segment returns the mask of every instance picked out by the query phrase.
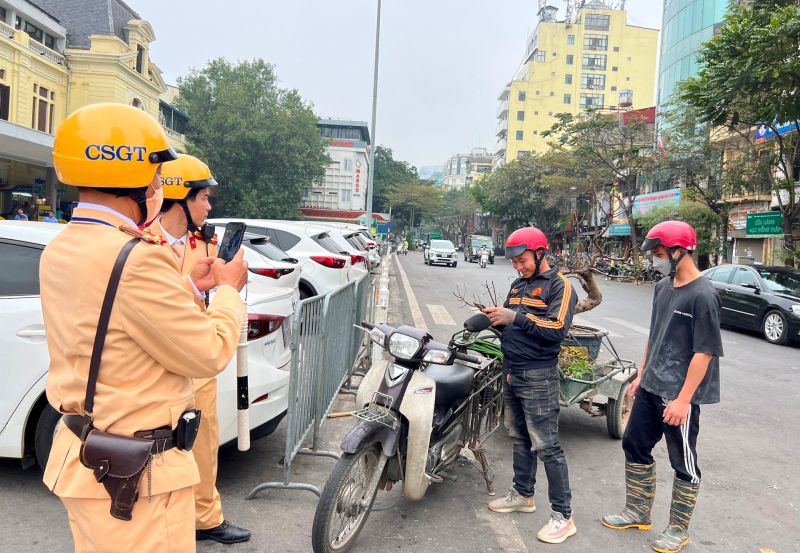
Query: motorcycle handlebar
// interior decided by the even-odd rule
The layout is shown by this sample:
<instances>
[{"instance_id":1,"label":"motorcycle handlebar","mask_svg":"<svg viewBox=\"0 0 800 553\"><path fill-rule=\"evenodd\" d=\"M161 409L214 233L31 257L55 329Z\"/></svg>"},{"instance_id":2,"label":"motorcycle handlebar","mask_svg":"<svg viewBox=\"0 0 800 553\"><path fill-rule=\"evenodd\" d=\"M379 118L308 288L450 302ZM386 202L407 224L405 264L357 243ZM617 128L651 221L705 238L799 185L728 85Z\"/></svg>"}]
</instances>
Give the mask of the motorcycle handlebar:
<instances>
[{"instance_id":1,"label":"motorcycle handlebar","mask_svg":"<svg viewBox=\"0 0 800 553\"><path fill-rule=\"evenodd\" d=\"M457 352L456 351L454 358L460 360L465 361L470 363L479 364L481 363L481 359L468 355Z\"/></svg>"},{"instance_id":2,"label":"motorcycle handlebar","mask_svg":"<svg viewBox=\"0 0 800 553\"><path fill-rule=\"evenodd\" d=\"M368 330L371 330L375 328L375 325L365 321L363 321L361 322L361 326L362 326Z\"/></svg>"}]
</instances>

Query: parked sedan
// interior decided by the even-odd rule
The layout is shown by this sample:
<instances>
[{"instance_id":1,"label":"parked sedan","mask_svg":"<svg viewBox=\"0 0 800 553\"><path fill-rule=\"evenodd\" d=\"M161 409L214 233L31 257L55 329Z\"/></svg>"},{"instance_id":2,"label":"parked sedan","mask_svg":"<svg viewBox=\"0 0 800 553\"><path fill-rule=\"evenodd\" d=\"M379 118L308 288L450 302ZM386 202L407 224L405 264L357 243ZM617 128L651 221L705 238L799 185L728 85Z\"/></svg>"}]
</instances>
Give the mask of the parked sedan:
<instances>
[{"instance_id":1,"label":"parked sedan","mask_svg":"<svg viewBox=\"0 0 800 553\"><path fill-rule=\"evenodd\" d=\"M424 262L429 265L438 264L445 264L453 267L457 267L457 256L455 247L451 241L447 240L431 240L430 246L426 247L424 251Z\"/></svg>"},{"instance_id":2,"label":"parked sedan","mask_svg":"<svg viewBox=\"0 0 800 553\"><path fill-rule=\"evenodd\" d=\"M37 462L44 467L60 414L50 407L45 396L45 382L49 361L39 293L39 260L45 246L66 226L48 223L0 221L0 350L3 354L3 367L0 373L0 457L20 458L26 466ZM250 412L251 438L262 437L272 432L286 413L288 405L291 323L297 292L295 288L270 285L273 279L253 276L242 294L247 299L249 380L251 404ZM218 392L220 444L235 440L237 414L236 357L218 377Z\"/></svg>"},{"instance_id":3,"label":"parked sedan","mask_svg":"<svg viewBox=\"0 0 800 553\"><path fill-rule=\"evenodd\" d=\"M722 308L721 323L745 329L760 331L769 342L777 344L785 344L791 340L800 340L800 270L785 267L767 266L723 265L702 272L712 283L720 295Z\"/></svg>"}]
</instances>

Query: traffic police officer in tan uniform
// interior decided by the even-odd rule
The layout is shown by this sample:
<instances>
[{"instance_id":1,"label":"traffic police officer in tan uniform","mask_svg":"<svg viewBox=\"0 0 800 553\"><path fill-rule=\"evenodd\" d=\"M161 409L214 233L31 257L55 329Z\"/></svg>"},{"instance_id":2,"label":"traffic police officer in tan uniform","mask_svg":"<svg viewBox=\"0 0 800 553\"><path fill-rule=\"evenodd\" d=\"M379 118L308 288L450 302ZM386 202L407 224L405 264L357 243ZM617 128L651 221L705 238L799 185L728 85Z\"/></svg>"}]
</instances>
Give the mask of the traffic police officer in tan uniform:
<instances>
[{"instance_id":1,"label":"traffic police officer in tan uniform","mask_svg":"<svg viewBox=\"0 0 800 553\"><path fill-rule=\"evenodd\" d=\"M188 277L181 277L172 251L158 238L142 234L136 227L157 214L161 181L158 174L161 163L176 158L159 123L140 110L120 104L95 104L79 109L62 122L56 133L53 152L56 174L62 183L79 187L80 201L69 224L45 249L40 263L41 297L51 363L47 379L47 398L52 406L72 419L84 417L98 433L132 442L129 437L167 436L159 441L164 446L153 453L148 441L149 462L139 481L139 495L133 506L130 521L111 513L111 493L94 475L109 467L96 460L94 472L80 458L91 434L76 435L72 426L58 425L43 481L65 504L77 552L168 552L183 553L195 551L193 486L200 480L192 452L167 444L181 443L175 431L193 410L193 378L211 378L223 370L235 352L245 311L239 292L246 282L247 270L241 252L229 263L207 257ZM109 317L90 417L85 402L90 362L102 304L117 257L134 235L144 240L133 248L123 267ZM205 312L194 299L213 286L218 290Z\"/></svg>"},{"instance_id":2,"label":"traffic police officer in tan uniform","mask_svg":"<svg viewBox=\"0 0 800 553\"><path fill-rule=\"evenodd\" d=\"M204 233L204 224L211 209L210 197L212 188L218 185L207 165L193 156L179 154L178 159L164 164L161 171L162 188L164 199L160 217L147 228L155 235L162 236L172 248L182 274L189 274L198 262L207 257L217 255L216 238L212 232ZM208 539L227 544L247 541L250 537L250 531L236 526L224 519L219 492L216 487L219 430L217 412L217 378L199 378L194 380L195 396L195 408L202 412L199 433L192 449L200 474L200 483L194 486L196 537L199 541Z\"/></svg>"}]
</instances>

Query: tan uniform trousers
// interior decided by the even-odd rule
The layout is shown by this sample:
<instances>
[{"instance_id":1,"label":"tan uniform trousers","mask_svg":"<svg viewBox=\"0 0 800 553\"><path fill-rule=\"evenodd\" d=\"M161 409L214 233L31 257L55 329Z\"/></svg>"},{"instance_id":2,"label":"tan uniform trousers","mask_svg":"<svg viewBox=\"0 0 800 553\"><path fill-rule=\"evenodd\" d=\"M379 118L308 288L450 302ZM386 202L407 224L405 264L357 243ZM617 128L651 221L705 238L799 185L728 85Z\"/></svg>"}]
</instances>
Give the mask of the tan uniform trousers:
<instances>
[{"instance_id":1,"label":"tan uniform trousers","mask_svg":"<svg viewBox=\"0 0 800 553\"><path fill-rule=\"evenodd\" d=\"M140 496L134 507L131 521L122 521L109 515L110 499L75 498L61 497L66 508L75 546L75 553L191 553L196 551L192 520L194 513L194 502L192 486L153 496L148 503L146 490L140 490Z\"/></svg>"},{"instance_id":2,"label":"tan uniform trousers","mask_svg":"<svg viewBox=\"0 0 800 553\"><path fill-rule=\"evenodd\" d=\"M200 386L195 390L195 408L201 410L201 422L197 437L193 447L193 452L200 476L200 482L194 486L195 506L195 519L196 529L209 529L220 525L224 520L220 496L216 487L218 464L219 430L217 411L217 381L215 377L205 383L199 382Z\"/></svg>"}]
</instances>

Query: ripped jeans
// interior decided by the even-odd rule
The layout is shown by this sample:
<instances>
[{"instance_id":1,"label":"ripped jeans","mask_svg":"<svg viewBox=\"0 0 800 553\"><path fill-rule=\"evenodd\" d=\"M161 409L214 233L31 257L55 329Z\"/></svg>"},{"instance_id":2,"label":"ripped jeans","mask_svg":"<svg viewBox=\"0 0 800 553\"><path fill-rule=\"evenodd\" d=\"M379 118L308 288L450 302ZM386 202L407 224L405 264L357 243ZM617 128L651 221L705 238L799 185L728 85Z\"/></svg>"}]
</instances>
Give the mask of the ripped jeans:
<instances>
[{"instance_id":1,"label":"ripped jeans","mask_svg":"<svg viewBox=\"0 0 800 553\"><path fill-rule=\"evenodd\" d=\"M558 431L559 403L559 374L556 367L544 369L531 369L521 372L506 374L504 390L505 406L505 423L514 442L513 458L514 488L522 497L532 497L534 493L537 467L537 459L542 461L548 481L549 498L552 510L559 512L566 518L571 517L571 495L566 457L560 443Z\"/></svg>"}]
</instances>

